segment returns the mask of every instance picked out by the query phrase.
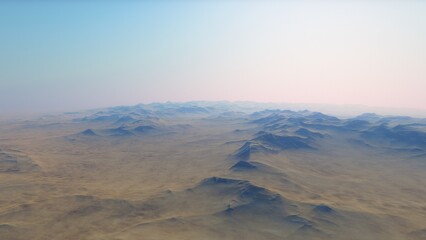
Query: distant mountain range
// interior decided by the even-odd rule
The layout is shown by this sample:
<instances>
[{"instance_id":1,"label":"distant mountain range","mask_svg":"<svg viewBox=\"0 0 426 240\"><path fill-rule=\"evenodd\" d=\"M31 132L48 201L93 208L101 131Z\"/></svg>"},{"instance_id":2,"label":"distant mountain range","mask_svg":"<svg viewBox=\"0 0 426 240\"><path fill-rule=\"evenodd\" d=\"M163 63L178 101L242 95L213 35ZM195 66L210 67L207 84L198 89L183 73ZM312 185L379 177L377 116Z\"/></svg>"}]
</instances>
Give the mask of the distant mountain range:
<instances>
[{"instance_id":1,"label":"distant mountain range","mask_svg":"<svg viewBox=\"0 0 426 240\"><path fill-rule=\"evenodd\" d=\"M89 123L101 123L104 128L83 130L75 136L88 137L124 137L153 136L161 134L177 133L192 127L188 124L182 125L171 123L171 119L185 119L189 118L214 120L237 119L260 130L250 139L249 139L231 155L235 158L241 160L247 160L254 154L259 153L274 154L288 150L294 151L298 149L311 150L320 149L319 143L328 137L347 135L349 143L367 146L373 145L382 149L391 150L407 150L413 152L412 157L426 155L426 119L414 118L406 116L383 116L372 113L367 113L351 118L343 119L317 112L312 112L307 110L299 111L272 109L251 112L247 107L236 104L202 102L201 104L192 102L188 103L156 103L144 105L113 107L100 110L72 120L76 122Z\"/></svg>"},{"instance_id":2,"label":"distant mountain range","mask_svg":"<svg viewBox=\"0 0 426 240\"><path fill-rule=\"evenodd\" d=\"M185 103L157 103L115 107L63 114L32 120L0 124L0 239L89 239L171 239L324 240L383 240L423 240L426 230L425 219L426 125L426 119L403 116L384 116L372 113L345 118L313 111L266 108L262 104L256 105L221 102L189 102Z\"/></svg>"}]
</instances>

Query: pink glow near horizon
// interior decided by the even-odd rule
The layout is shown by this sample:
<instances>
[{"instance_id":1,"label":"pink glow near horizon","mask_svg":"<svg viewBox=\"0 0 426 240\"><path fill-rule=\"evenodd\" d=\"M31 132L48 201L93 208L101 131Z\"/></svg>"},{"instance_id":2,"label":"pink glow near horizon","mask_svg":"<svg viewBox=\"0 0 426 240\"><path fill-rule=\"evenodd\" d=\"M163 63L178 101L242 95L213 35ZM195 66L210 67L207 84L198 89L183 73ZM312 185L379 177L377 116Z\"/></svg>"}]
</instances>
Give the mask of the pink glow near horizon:
<instances>
[{"instance_id":1,"label":"pink glow near horizon","mask_svg":"<svg viewBox=\"0 0 426 240\"><path fill-rule=\"evenodd\" d=\"M216 1L197 3L192 1L159 3L149 2L104 3L93 1L72 4L44 2L33 6L20 5L4 8L2 27L9 38L0 39L4 54L0 58L4 70L0 72L0 111L12 111L79 109L92 107L162 101L223 100L236 101L243 100L269 102L289 102L343 104L358 104L375 106L426 109L426 1L412 1ZM24 13L28 18L16 18Z\"/></svg>"}]
</instances>

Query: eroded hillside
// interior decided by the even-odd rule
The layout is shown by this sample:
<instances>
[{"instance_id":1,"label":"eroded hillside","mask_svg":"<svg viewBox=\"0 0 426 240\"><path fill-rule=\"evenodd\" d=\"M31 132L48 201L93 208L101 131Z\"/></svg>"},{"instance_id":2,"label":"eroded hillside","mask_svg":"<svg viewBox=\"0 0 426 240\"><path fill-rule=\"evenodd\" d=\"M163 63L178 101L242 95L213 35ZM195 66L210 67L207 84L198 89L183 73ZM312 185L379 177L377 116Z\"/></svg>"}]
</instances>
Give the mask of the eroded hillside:
<instances>
[{"instance_id":1,"label":"eroded hillside","mask_svg":"<svg viewBox=\"0 0 426 240\"><path fill-rule=\"evenodd\" d=\"M43 117L36 119L0 123L0 239L247 239L423 239L426 226L426 120L407 117L393 117L365 114L354 118L342 119L316 112L283 110L249 109L234 104L196 103L165 103L111 108Z\"/></svg>"}]
</instances>

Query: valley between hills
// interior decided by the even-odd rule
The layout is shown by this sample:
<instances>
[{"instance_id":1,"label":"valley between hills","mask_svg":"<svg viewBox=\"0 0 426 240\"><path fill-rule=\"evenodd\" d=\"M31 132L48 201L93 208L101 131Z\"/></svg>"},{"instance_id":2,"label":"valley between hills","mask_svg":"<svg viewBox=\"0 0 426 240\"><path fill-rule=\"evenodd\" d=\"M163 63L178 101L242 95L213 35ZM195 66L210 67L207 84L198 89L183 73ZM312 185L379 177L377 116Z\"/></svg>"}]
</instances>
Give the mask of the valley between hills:
<instances>
[{"instance_id":1,"label":"valley between hills","mask_svg":"<svg viewBox=\"0 0 426 240\"><path fill-rule=\"evenodd\" d=\"M65 240L192 239L246 239L291 240L295 239L388 240L426 240L426 119L400 116L383 116L371 113L349 118L340 118L313 111L294 111L216 102L141 104L51 115L23 120L1 120L0 125L0 240L34 240L57 239Z\"/></svg>"}]
</instances>

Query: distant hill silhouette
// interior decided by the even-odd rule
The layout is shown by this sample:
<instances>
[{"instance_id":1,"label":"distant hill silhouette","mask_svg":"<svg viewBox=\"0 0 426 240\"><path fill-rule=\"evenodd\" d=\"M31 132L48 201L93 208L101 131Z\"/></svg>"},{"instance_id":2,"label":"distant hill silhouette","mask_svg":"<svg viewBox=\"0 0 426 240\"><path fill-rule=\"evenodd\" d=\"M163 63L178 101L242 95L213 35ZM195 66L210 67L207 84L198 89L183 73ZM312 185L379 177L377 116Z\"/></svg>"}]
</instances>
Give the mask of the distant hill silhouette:
<instances>
[{"instance_id":1,"label":"distant hill silhouette","mask_svg":"<svg viewBox=\"0 0 426 240\"><path fill-rule=\"evenodd\" d=\"M79 134L86 136L97 136L97 134L91 129L87 129L83 131Z\"/></svg>"}]
</instances>

